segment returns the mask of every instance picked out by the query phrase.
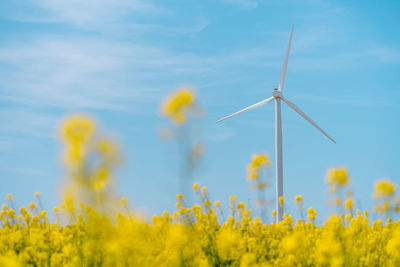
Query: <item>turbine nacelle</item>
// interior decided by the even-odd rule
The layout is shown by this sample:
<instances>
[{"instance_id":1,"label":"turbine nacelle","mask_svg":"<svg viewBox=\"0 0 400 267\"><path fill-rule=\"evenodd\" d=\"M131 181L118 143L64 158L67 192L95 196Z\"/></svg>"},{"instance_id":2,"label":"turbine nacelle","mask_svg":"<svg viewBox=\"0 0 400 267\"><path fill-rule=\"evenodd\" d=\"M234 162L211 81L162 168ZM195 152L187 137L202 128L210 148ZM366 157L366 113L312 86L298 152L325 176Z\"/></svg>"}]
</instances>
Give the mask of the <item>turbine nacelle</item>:
<instances>
[{"instance_id":1,"label":"turbine nacelle","mask_svg":"<svg viewBox=\"0 0 400 267\"><path fill-rule=\"evenodd\" d=\"M282 91L277 88L275 88L272 93L275 98L280 98L282 95Z\"/></svg>"}]
</instances>

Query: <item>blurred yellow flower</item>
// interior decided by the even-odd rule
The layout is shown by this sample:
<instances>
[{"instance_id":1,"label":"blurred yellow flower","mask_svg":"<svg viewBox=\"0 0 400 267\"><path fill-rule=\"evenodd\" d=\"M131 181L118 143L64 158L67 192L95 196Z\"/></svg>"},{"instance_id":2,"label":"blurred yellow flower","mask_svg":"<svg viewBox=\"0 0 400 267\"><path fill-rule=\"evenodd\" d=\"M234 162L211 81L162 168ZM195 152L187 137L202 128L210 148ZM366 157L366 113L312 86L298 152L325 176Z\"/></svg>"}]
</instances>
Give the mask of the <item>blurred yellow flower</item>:
<instances>
[{"instance_id":1,"label":"blurred yellow flower","mask_svg":"<svg viewBox=\"0 0 400 267\"><path fill-rule=\"evenodd\" d=\"M395 193L396 187L394 183L389 180L385 179L380 179L375 183L375 187L374 196L376 199L380 197L391 196Z\"/></svg>"},{"instance_id":2,"label":"blurred yellow flower","mask_svg":"<svg viewBox=\"0 0 400 267\"><path fill-rule=\"evenodd\" d=\"M221 202L218 200L217 199L214 203L214 206L217 207L221 207Z\"/></svg>"},{"instance_id":3,"label":"blurred yellow flower","mask_svg":"<svg viewBox=\"0 0 400 267\"><path fill-rule=\"evenodd\" d=\"M199 189L199 184L198 183L194 183L192 187L193 190L196 191Z\"/></svg>"},{"instance_id":4,"label":"blurred yellow flower","mask_svg":"<svg viewBox=\"0 0 400 267\"><path fill-rule=\"evenodd\" d=\"M295 198L295 203L297 204L303 201L303 197L300 195L296 195Z\"/></svg>"},{"instance_id":5,"label":"blurred yellow flower","mask_svg":"<svg viewBox=\"0 0 400 267\"><path fill-rule=\"evenodd\" d=\"M332 186L332 190L335 191L339 188L344 186L348 184L349 183L349 179L347 171L345 168L333 168L329 169L327 174L327 178L326 180L328 184Z\"/></svg>"},{"instance_id":6,"label":"blurred yellow flower","mask_svg":"<svg viewBox=\"0 0 400 267\"><path fill-rule=\"evenodd\" d=\"M163 114L169 118L175 123L179 125L183 124L186 120L186 114L187 110L191 107L195 100L194 94L192 90L187 88L184 88L179 90L175 93L169 97L163 102L162 109Z\"/></svg>"},{"instance_id":7,"label":"blurred yellow flower","mask_svg":"<svg viewBox=\"0 0 400 267\"><path fill-rule=\"evenodd\" d=\"M259 173L262 169L263 167L268 168L272 165L271 164L266 154L254 154L252 157L250 162L247 168L248 172L248 176L247 176L249 180L254 180L258 179L259 175Z\"/></svg>"},{"instance_id":8,"label":"blurred yellow flower","mask_svg":"<svg viewBox=\"0 0 400 267\"><path fill-rule=\"evenodd\" d=\"M178 201L183 201L183 196L180 192L179 195L178 193L176 197Z\"/></svg>"},{"instance_id":9,"label":"blurred yellow flower","mask_svg":"<svg viewBox=\"0 0 400 267\"><path fill-rule=\"evenodd\" d=\"M128 201L129 200L125 197L120 199L120 203L121 205L125 205Z\"/></svg>"},{"instance_id":10,"label":"blurred yellow flower","mask_svg":"<svg viewBox=\"0 0 400 267\"><path fill-rule=\"evenodd\" d=\"M284 196L280 196L278 199L278 202L281 208L283 207L284 203Z\"/></svg>"},{"instance_id":11,"label":"blurred yellow flower","mask_svg":"<svg viewBox=\"0 0 400 267\"><path fill-rule=\"evenodd\" d=\"M239 202L237 205L237 209L244 209L245 208L245 204L243 202Z\"/></svg>"},{"instance_id":12,"label":"blurred yellow flower","mask_svg":"<svg viewBox=\"0 0 400 267\"><path fill-rule=\"evenodd\" d=\"M32 210L36 208L36 204L32 202L28 205L28 206L30 210Z\"/></svg>"},{"instance_id":13,"label":"blurred yellow flower","mask_svg":"<svg viewBox=\"0 0 400 267\"><path fill-rule=\"evenodd\" d=\"M313 221L316 219L317 215L317 213L315 209L311 207L309 207L307 211L307 216L308 220Z\"/></svg>"},{"instance_id":14,"label":"blurred yellow flower","mask_svg":"<svg viewBox=\"0 0 400 267\"><path fill-rule=\"evenodd\" d=\"M277 216L277 211L275 210L272 211L272 216L273 218Z\"/></svg>"},{"instance_id":15,"label":"blurred yellow flower","mask_svg":"<svg viewBox=\"0 0 400 267\"><path fill-rule=\"evenodd\" d=\"M349 211L353 210L354 206L353 201L352 199L347 199L345 203L345 209L347 210L351 210Z\"/></svg>"},{"instance_id":16,"label":"blurred yellow flower","mask_svg":"<svg viewBox=\"0 0 400 267\"><path fill-rule=\"evenodd\" d=\"M95 125L92 119L86 116L80 115L70 116L64 121L62 128L62 132L61 134L63 139L68 143L83 143L88 141L93 135L95 131Z\"/></svg>"}]
</instances>

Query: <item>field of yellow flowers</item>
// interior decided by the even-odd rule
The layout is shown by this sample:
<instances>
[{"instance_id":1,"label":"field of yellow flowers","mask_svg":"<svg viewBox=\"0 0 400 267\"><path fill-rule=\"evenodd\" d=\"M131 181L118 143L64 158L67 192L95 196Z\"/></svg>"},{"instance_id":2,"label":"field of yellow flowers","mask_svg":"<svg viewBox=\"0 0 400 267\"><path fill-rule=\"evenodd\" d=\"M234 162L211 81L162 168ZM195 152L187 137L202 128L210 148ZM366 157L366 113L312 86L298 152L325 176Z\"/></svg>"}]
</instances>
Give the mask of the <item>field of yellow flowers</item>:
<instances>
[{"instance_id":1,"label":"field of yellow flowers","mask_svg":"<svg viewBox=\"0 0 400 267\"><path fill-rule=\"evenodd\" d=\"M212 202L206 187L194 183L192 189L197 198L197 204L189 206L181 193L177 195L176 209L173 213L165 212L150 219L135 213L126 198L119 199L115 186L113 172L121 162L120 149L116 143L98 133L95 122L87 116L74 115L65 119L60 134L64 146L63 159L66 173L62 203L51 211L42 210L41 193L33 193L36 200L25 207L16 207L11 194L7 195L0 213L0 266L400 266L400 222L393 221L389 216L399 212L400 203L395 184L388 180L376 181L375 188L376 214L385 219L372 221L367 211L354 210L353 195L347 188L349 178L345 168L329 168L326 179L332 196L332 205L336 205L339 211L320 225L315 223L318 213L311 207L304 207L302 195L296 196L294 200L301 215L296 221L290 214L285 214L283 221L267 223L266 216L276 217L276 211L266 212L265 189L267 185L263 174L272 165L266 154L253 154L248 167L248 180L252 188L258 192L257 208L261 209L261 218L253 216L254 212L232 195L229 200L229 209L224 209L219 201ZM164 131L163 137L181 142L191 141L182 158L184 170L181 175L189 175L196 165L204 149L201 143L193 141L192 137L181 133L192 115L200 117L201 112L196 103L192 90L184 89L169 97L162 106L162 113L172 121L171 128ZM281 198L278 203L284 206L287 200Z\"/></svg>"}]
</instances>

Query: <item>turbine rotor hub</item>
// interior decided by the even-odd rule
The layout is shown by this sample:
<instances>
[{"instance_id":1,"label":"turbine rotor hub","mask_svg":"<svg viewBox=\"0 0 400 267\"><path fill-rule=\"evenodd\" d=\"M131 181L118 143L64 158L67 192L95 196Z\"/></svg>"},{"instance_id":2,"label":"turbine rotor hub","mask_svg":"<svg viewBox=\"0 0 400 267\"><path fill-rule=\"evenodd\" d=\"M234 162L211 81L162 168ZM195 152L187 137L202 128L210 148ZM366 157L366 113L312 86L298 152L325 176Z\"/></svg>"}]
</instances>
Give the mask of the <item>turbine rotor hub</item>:
<instances>
[{"instance_id":1,"label":"turbine rotor hub","mask_svg":"<svg viewBox=\"0 0 400 267\"><path fill-rule=\"evenodd\" d=\"M274 98L275 97L279 97L278 98L282 96L282 92L276 88L275 88L272 93L273 93Z\"/></svg>"}]
</instances>

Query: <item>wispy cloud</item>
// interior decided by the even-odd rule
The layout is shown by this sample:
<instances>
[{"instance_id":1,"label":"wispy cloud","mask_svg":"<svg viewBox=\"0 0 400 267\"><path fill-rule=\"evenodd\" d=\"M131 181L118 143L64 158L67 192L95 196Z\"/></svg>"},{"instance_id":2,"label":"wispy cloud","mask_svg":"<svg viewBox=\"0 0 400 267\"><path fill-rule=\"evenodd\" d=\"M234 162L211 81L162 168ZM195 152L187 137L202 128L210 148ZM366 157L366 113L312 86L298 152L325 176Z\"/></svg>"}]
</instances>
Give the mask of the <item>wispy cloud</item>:
<instances>
[{"instance_id":1,"label":"wispy cloud","mask_svg":"<svg viewBox=\"0 0 400 267\"><path fill-rule=\"evenodd\" d=\"M383 46L371 48L366 51L366 53L373 57L379 63L400 63L400 51L390 47Z\"/></svg>"},{"instance_id":2,"label":"wispy cloud","mask_svg":"<svg viewBox=\"0 0 400 267\"><path fill-rule=\"evenodd\" d=\"M54 129L58 119L56 116L48 112L42 112L37 110L24 108L9 108L0 110L0 118L12 118L12 120L8 120L0 125L0 131L4 134L12 134L25 135L32 136L36 138L45 138L54 137Z\"/></svg>"},{"instance_id":3,"label":"wispy cloud","mask_svg":"<svg viewBox=\"0 0 400 267\"><path fill-rule=\"evenodd\" d=\"M224 2L241 6L247 8L254 8L258 6L258 2L254 0L221 0Z\"/></svg>"},{"instance_id":4,"label":"wispy cloud","mask_svg":"<svg viewBox=\"0 0 400 267\"><path fill-rule=\"evenodd\" d=\"M14 20L47 23L64 23L73 25L81 29L102 30L124 26L128 22L133 24L136 18L146 15L168 14L169 11L153 4L149 1L133 0L87 0L83 1L75 0L66 1L60 0L30 0L18 5L12 4L15 8L8 11L7 17Z\"/></svg>"}]
</instances>

